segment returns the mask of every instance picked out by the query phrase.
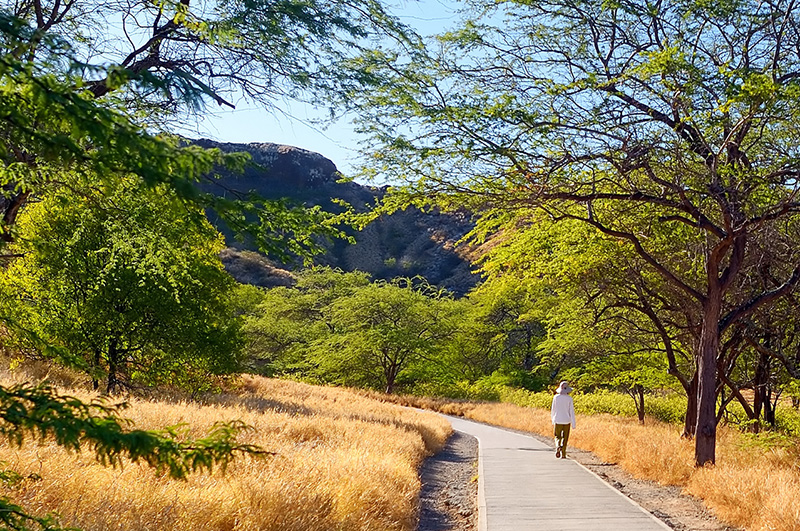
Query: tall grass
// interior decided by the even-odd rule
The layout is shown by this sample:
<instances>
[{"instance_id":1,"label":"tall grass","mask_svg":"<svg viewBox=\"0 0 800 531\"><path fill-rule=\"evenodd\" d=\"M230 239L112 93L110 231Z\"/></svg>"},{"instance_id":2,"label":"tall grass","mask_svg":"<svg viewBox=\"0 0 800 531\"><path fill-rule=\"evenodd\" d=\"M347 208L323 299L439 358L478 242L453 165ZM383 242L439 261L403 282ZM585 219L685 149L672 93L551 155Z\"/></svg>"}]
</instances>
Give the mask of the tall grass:
<instances>
[{"instance_id":1,"label":"tall grass","mask_svg":"<svg viewBox=\"0 0 800 531\"><path fill-rule=\"evenodd\" d=\"M90 530L179 530L183 531L286 530L413 530L417 525L419 482L417 470L423 458L441 448L450 432L449 424L440 417L379 402L350 391L244 376L237 392L218 396L202 404L183 400L132 400L125 414L138 428L153 429L184 423L193 436L201 436L217 421L240 419L254 428L243 436L243 441L260 446L276 454L262 459L239 458L225 472L192 475L184 482L157 475L145 466L128 463L114 470L96 464L89 453L73 455L49 442L27 444L20 450L0 446L0 460L27 478L14 488L6 487L0 491L36 514L59 513L63 524ZM88 393L69 390L72 395L86 399L93 398Z\"/></svg>"},{"instance_id":2,"label":"tall grass","mask_svg":"<svg viewBox=\"0 0 800 531\"><path fill-rule=\"evenodd\" d=\"M574 401L576 413L590 415L605 413L625 417L633 417L638 416L633 399L621 393L600 391L586 394L575 394ZM645 401L645 414L654 419L669 423L676 423L683 422L686 406L686 398L676 394L669 394L662 396L648 395ZM502 387L497 390L500 401L528 407L549 408L551 404L553 396L551 392L535 392L507 387Z\"/></svg>"},{"instance_id":3,"label":"tall grass","mask_svg":"<svg viewBox=\"0 0 800 531\"><path fill-rule=\"evenodd\" d=\"M418 385L414 388L412 394L418 396L430 396L450 398L454 401L493 401L506 402L527 407L549 408L552 400L552 393L548 391L535 392L487 380L471 383L462 381L453 383ZM635 404L632 398L622 393L609 391L594 391L596 392L574 395L576 412L584 414L594 414L605 413L622 416L637 416ZM678 393L648 394L645 400L645 415L669 423L683 422L686 408L686 398ZM800 436L800 428L796 434Z\"/></svg>"},{"instance_id":4,"label":"tall grass","mask_svg":"<svg viewBox=\"0 0 800 531\"><path fill-rule=\"evenodd\" d=\"M607 462L615 463L636 477L652 480L663 484L683 487L684 491L699 498L726 523L752 531L800 531L800 447L798 439L774 434L750 435L721 425L718 430L717 466L695 469L693 442L679 438L681 427L648 418L644 427L634 418L603 413L592 415L578 414L576 429L571 432L569 445L593 452ZM525 407L509 403L481 403L412 397L399 399L409 404L492 424L553 437L549 409L541 407ZM533 404L539 397L530 398Z\"/></svg>"}]
</instances>

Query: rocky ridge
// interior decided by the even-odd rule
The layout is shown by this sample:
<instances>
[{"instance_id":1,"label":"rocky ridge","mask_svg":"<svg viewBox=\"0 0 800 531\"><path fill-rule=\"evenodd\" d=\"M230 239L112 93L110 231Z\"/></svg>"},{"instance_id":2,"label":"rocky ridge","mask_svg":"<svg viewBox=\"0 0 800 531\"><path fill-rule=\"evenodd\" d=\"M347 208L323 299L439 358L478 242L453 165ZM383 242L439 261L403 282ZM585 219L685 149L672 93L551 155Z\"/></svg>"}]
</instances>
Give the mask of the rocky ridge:
<instances>
[{"instance_id":1,"label":"rocky ridge","mask_svg":"<svg viewBox=\"0 0 800 531\"><path fill-rule=\"evenodd\" d=\"M348 271L359 270L367 272L377 279L422 276L435 285L447 288L460 295L465 293L477 283L478 277L472 270L466 252L455 244L473 227L467 215L424 213L412 207L404 211L380 218L359 232L350 231L356 244L338 240L327 245L328 251L314 262ZM205 148L216 147L228 152L245 151L251 155L253 163L243 174L224 173L216 185L205 186L206 190L220 195L255 192L266 199L287 198L294 202L334 209L333 198L345 200L357 210L364 211L385 193L386 189L342 181L334 163L321 155L296 147L267 143L220 143L204 139L193 142ZM291 280L285 271L297 268L299 264L282 265L271 262L229 238L230 249L222 255L226 267L239 281L263 286L284 285Z\"/></svg>"}]
</instances>

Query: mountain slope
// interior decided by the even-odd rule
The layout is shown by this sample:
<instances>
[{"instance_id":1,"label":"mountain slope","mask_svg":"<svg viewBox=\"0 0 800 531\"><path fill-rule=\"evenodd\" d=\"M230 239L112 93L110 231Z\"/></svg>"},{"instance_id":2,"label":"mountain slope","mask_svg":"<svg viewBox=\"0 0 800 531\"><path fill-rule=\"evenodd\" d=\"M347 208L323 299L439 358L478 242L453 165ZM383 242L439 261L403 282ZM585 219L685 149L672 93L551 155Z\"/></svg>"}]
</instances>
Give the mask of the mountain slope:
<instances>
[{"instance_id":1,"label":"mountain slope","mask_svg":"<svg viewBox=\"0 0 800 531\"><path fill-rule=\"evenodd\" d=\"M316 258L315 263L340 268L346 271L359 270L372 274L374 278L388 279L399 276L422 276L432 283L447 288L460 296L476 285L479 277L472 272L466 252L455 245L472 227L467 215L427 213L411 208L405 211L382 217L359 232L350 231L357 243L337 241L328 245L328 252ZM225 173L216 186L207 186L207 190L220 195L253 192L267 198L287 197L296 202L333 209L332 197L349 202L356 210L364 211L385 193L385 188L367 187L354 182L338 182L341 177L332 161L316 153L294 147L268 143L252 143L246 144L220 143L203 139L194 142L203 147L216 147L226 151L247 151L255 164L240 175ZM276 269L291 269L297 265L279 266L249 253L229 238L230 250L223 256L227 268L238 280L259 285L283 285L288 279L282 272L275 277ZM266 269L259 269L260 262Z\"/></svg>"}]
</instances>

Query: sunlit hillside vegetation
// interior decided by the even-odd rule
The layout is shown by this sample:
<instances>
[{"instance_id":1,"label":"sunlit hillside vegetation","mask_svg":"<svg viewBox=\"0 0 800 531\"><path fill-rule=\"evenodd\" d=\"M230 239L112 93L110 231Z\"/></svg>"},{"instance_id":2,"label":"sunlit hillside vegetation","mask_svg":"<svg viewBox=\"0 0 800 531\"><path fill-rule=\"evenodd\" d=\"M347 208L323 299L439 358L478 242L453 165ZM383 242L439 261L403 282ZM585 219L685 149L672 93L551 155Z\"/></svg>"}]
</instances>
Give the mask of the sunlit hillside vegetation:
<instances>
[{"instance_id":1,"label":"sunlit hillside vegetation","mask_svg":"<svg viewBox=\"0 0 800 531\"><path fill-rule=\"evenodd\" d=\"M58 513L62 524L88 530L290 530L303 531L313 529L411 531L417 526L419 482L417 469L424 457L440 449L450 432L449 423L434 415L383 403L348 391L248 376L240 379L237 389L202 402L181 399L159 400L131 399L124 415L138 427L157 430L167 426L185 426L188 435L203 436L216 421L240 419L253 428L239 438L273 453L263 458L240 457L224 471L190 475L186 481L173 480L147 467L128 463L116 470L99 465L90 451L75 456L48 440L27 443L19 450L2 443L0 459L24 478L17 483L4 486L1 491L35 514ZM2 374L3 386L31 378L20 371ZM96 395L67 388L64 392L88 401Z\"/></svg>"},{"instance_id":2,"label":"sunlit hillside vegetation","mask_svg":"<svg viewBox=\"0 0 800 531\"><path fill-rule=\"evenodd\" d=\"M645 425L640 425L635 418L608 414L578 415L576 428L570 436L570 445L594 453L606 462L617 464L636 477L682 487L685 492L701 499L723 521L750 531L797 531L800 527L800 439L772 434L755 435L743 433L725 426L719 428L718 460L714 467L695 468L693 457L693 442L679 437L680 427L648 418ZM541 407L525 407L509 403L454 402L445 400L398 397L399 402L456 415L491 424L530 432L549 437L553 435L549 410Z\"/></svg>"}]
</instances>

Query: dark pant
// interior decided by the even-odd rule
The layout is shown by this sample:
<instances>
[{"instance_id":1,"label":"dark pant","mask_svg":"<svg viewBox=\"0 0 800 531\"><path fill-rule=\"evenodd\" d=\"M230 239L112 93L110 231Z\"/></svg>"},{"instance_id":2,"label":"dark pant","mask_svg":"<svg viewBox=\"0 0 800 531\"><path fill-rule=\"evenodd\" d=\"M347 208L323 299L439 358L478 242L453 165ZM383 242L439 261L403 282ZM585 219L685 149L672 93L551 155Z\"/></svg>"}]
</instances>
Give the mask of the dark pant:
<instances>
[{"instance_id":1,"label":"dark pant","mask_svg":"<svg viewBox=\"0 0 800 531\"><path fill-rule=\"evenodd\" d=\"M562 456L566 455L567 444L570 432L571 424L555 424L554 431L556 448L559 449Z\"/></svg>"}]
</instances>

